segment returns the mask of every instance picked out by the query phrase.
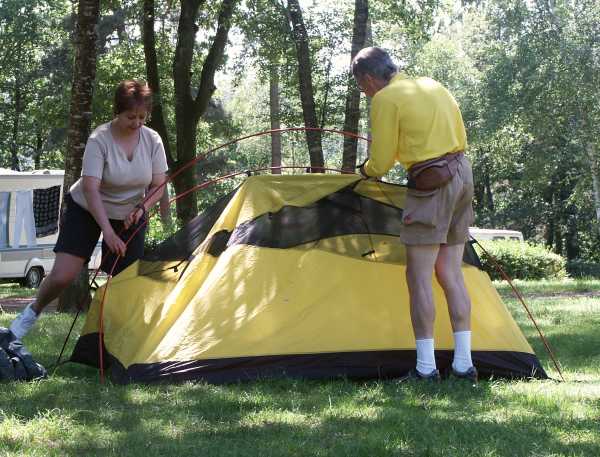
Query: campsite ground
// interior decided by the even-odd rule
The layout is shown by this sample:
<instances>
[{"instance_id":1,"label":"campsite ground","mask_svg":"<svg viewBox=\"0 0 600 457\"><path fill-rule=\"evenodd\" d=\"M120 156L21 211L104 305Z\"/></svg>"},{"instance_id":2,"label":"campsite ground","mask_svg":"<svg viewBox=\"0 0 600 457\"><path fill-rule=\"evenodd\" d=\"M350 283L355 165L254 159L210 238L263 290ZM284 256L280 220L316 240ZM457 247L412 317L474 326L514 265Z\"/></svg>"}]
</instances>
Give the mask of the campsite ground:
<instances>
[{"instance_id":1,"label":"campsite ground","mask_svg":"<svg viewBox=\"0 0 600 457\"><path fill-rule=\"evenodd\" d=\"M196 384L148 386L99 384L97 371L73 364L64 365L50 379L38 382L3 384L0 399L0 455L53 456L315 456L600 456L600 281L584 281L519 283L520 287L561 362L566 381L509 382L498 380L480 382L476 388L461 382L446 381L438 385L384 381L356 382L348 380L316 381L278 380L219 386ZM44 365L53 364L72 319L70 315L47 314L25 343ZM498 289L552 378L559 378L525 312L506 286L498 284ZM0 314L0 326L7 326L14 313ZM6 286L0 286L0 304L7 298ZM13 294L27 295L27 291L13 289Z\"/></svg>"}]
</instances>

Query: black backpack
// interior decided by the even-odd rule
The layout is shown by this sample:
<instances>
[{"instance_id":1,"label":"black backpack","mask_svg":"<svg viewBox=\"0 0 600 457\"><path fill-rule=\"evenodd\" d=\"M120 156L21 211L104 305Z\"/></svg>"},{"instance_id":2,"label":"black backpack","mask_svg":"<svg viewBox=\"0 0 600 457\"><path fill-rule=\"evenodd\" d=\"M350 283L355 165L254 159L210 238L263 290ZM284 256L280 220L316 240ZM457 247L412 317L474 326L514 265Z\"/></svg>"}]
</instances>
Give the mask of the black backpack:
<instances>
[{"instance_id":1,"label":"black backpack","mask_svg":"<svg viewBox=\"0 0 600 457\"><path fill-rule=\"evenodd\" d=\"M32 356L26 349L21 341L17 339L13 333L7 328L0 327L0 381L24 380L28 381L47 377L47 371L43 366L33 360Z\"/></svg>"}]
</instances>

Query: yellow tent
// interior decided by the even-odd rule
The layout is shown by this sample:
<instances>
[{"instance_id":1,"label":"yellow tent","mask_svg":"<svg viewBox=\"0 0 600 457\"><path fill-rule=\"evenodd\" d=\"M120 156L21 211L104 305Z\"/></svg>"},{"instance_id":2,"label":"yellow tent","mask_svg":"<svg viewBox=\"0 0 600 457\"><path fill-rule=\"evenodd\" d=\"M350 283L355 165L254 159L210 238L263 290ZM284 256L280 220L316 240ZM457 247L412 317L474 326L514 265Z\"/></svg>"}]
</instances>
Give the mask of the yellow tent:
<instances>
[{"instance_id":1,"label":"yellow tent","mask_svg":"<svg viewBox=\"0 0 600 457\"><path fill-rule=\"evenodd\" d=\"M140 260L112 279L106 294L103 314L105 362L117 382L200 379L210 382L222 382L278 376L313 378L339 376L369 378L401 376L415 365L415 342L410 321L408 293L405 281L405 251L398 239L406 187L361 180L356 175L255 175ZM482 376L546 378L543 368L486 275L479 268L475 252L467 245L463 269L472 302L473 360ZM71 360L98 366L99 305L103 290L97 292ZM435 336L437 365L443 372L452 360L453 338L444 296L436 282L434 289L437 312Z\"/></svg>"}]
</instances>

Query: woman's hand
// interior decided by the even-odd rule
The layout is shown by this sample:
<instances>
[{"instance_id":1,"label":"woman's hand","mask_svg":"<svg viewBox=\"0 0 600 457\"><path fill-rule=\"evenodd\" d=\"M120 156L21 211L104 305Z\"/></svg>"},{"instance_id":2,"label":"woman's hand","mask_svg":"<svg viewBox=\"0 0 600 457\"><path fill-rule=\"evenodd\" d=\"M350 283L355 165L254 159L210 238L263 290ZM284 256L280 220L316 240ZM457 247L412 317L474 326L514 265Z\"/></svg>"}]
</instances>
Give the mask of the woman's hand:
<instances>
[{"instance_id":1,"label":"woman's hand","mask_svg":"<svg viewBox=\"0 0 600 457\"><path fill-rule=\"evenodd\" d=\"M103 239L107 246L109 247L110 251L122 257L125 255L126 250L126 246L119 236L115 233L112 228L103 232Z\"/></svg>"},{"instance_id":2,"label":"woman's hand","mask_svg":"<svg viewBox=\"0 0 600 457\"><path fill-rule=\"evenodd\" d=\"M136 225L143 216L145 212L143 209L138 206L136 206L133 210L126 218L124 221L124 226L126 230L130 228L131 226Z\"/></svg>"}]
</instances>

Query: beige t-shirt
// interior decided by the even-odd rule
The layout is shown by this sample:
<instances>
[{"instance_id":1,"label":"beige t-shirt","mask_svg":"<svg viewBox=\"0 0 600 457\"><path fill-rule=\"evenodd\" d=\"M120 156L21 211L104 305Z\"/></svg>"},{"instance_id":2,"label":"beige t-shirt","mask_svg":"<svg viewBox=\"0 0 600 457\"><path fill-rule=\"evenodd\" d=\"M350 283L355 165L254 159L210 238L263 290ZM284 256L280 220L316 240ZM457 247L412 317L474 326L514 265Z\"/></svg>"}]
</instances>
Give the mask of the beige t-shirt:
<instances>
[{"instance_id":1,"label":"beige t-shirt","mask_svg":"<svg viewBox=\"0 0 600 457\"><path fill-rule=\"evenodd\" d=\"M100 189L100 195L109 219L124 220L127 216L144 197L146 191L152 180L152 175L165 173L168 169L162 140L157 132L145 126L140 129L140 138L133 154L132 161L128 160L125 153L114 140L110 127L111 122L98 126L89 137L84 153L81 176L88 176L95 177L101 180ZM87 210L89 209L83 191L82 179L81 178L70 187L71 196L76 203Z\"/></svg>"}]
</instances>

